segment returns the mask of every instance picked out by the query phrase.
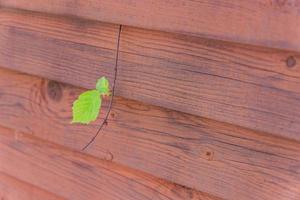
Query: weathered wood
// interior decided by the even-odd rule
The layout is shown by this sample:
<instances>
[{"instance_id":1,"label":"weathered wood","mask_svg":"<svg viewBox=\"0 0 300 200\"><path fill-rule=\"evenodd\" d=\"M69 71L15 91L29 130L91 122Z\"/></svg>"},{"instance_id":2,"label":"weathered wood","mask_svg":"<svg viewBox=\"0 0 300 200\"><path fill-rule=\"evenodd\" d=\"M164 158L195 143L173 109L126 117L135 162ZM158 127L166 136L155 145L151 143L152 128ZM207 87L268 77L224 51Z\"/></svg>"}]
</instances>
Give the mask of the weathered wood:
<instances>
[{"instance_id":1,"label":"weathered wood","mask_svg":"<svg viewBox=\"0 0 300 200\"><path fill-rule=\"evenodd\" d=\"M119 26L99 22L82 20L74 18L66 18L48 15L2 9L0 11L0 65L6 65L11 67L12 69L53 79L66 82L89 82L94 83L89 87L94 87L95 82L101 74L108 76L113 75L114 71L113 67L115 62L116 45Z\"/></svg>"},{"instance_id":2,"label":"weathered wood","mask_svg":"<svg viewBox=\"0 0 300 200\"><path fill-rule=\"evenodd\" d=\"M294 50L300 50L300 44L299 40L300 36L300 15L299 17L300 3L296 0L285 1L271 0L258 0L254 1L244 0L203 0L199 1L189 0L178 0L174 1L164 0L139 1L125 0L112 0L108 1L104 0L33 0L1 0L0 5L5 6L36 11L52 13L63 15L71 15L103 21L140 27L194 35L211 38L245 43Z\"/></svg>"},{"instance_id":3,"label":"weathered wood","mask_svg":"<svg viewBox=\"0 0 300 200\"><path fill-rule=\"evenodd\" d=\"M122 32L117 91L118 95L188 113L227 122L289 138L300 140L300 81L299 55L291 52L237 45L184 36L124 27ZM0 15L0 65L12 69L87 88L94 88L95 80L102 75L108 76L111 81L114 74L114 62L117 26L69 18L61 18L53 16L34 13L1 10Z\"/></svg>"},{"instance_id":4,"label":"weathered wood","mask_svg":"<svg viewBox=\"0 0 300 200\"><path fill-rule=\"evenodd\" d=\"M0 172L0 199L3 200L62 200L64 199L39 188L28 183L26 183L4 173Z\"/></svg>"},{"instance_id":5,"label":"weathered wood","mask_svg":"<svg viewBox=\"0 0 300 200\"><path fill-rule=\"evenodd\" d=\"M117 90L119 95L176 110L226 122L294 139L300 140L300 66L297 62L300 58L300 54L263 48L258 48L195 38L125 27L122 34L118 82ZM294 61L294 64L289 63Z\"/></svg>"},{"instance_id":6,"label":"weathered wood","mask_svg":"<svg viewBox=\"0 0 300 200\"><path fill-rule=\"evenodd\" d=\"M173 184L146 174L129 169L125 167L119 166L107 161L98 160L80 153L68 150L60 146L37 139L27 134L17 133L11 130L0 127L0 145L1 149L0 156L0 170L39 187L69 199L76 200L89 199L126 200L136 199L141 200L151 199L164 200L180 200L184 199L191 200L217 200L217 199L188 188Z\"/></svg>"},{"instance_id":7,"label":"weathered wood","mask_svg":"<svg viewBox=\"0 0 300 200\"><path fill-rule=\"evenodd\" d=\"M161 178L227 199L267 199L295 200L299 197L300 171L300 143L293 141L285 140L231 125L165 109L117 97L113 104L112 112L107 125L102 131L94 144L88 149L87 153L102 159L111 160L116 163L128 166L135 169L149 173ZM71 117L71 105L73 101L82 90L66 85L1 69L0 74L0 111L0 124L26 132L40 138L78 150L82 148L95 133L102 119L88 126L70 125ZM104 116L106 109L104 108L100 116Z\"/></svg>"}]
</instances>

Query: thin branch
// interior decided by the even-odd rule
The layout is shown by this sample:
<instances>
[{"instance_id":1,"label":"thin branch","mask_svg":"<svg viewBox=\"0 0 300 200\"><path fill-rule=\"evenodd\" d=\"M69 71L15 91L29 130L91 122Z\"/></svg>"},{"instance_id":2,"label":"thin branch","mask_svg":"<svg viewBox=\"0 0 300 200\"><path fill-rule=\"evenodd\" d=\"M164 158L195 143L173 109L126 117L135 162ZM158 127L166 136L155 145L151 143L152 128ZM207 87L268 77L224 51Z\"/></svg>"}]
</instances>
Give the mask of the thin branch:
<instances>
[{"instance_id":1,"label":"thin branch","mask_svg":"<svg viewBox=\"0 0 300 200\"><path fill-rule=\"evenodd\" d=\"M116 57L115 62L115 66L114 73L115 71L114 77L112 91L111 99L109 104L107 113L102 123L98 129L96 133L93 137L82 149L82 151L86 150L95 140L104 126L107 122L109 115L111 111L112 106L115 93L115 89L117 77L118 67L119 54L120 40L121 33L122 29L122 25L120 25L119 28L118 36L117 40Z\"/></svg>"}]
</instances>

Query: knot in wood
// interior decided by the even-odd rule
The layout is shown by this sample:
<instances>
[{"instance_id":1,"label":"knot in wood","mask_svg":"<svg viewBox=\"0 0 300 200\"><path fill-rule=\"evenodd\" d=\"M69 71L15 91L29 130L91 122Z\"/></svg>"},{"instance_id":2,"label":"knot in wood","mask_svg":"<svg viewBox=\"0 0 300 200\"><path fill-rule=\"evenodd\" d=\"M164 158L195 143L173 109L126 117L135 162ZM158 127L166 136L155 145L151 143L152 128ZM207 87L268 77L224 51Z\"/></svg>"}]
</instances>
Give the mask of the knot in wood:
<instances>
[{"instance_id":1,"label":"knot in wood","mask_svg":"<svg viewBox=\"0 0 300 200\"><path fill-rule=\"evenodd\" d=\"M55 81L49 81L47 87L47 93L50 99L54 101L60 101L62 98L63 93L61 84Z\"/></svg>"},{"instance_id":2,"label":"knot in wood","mask_svg":"<svg viewBox=\"0 0 300 200\"><path fill-rule=\"evenodd\" d=\"M293 56L289 56L286 61L286 65L290 68L294 67L296 64L296 60Z\"/></svg>"}]
</instances>

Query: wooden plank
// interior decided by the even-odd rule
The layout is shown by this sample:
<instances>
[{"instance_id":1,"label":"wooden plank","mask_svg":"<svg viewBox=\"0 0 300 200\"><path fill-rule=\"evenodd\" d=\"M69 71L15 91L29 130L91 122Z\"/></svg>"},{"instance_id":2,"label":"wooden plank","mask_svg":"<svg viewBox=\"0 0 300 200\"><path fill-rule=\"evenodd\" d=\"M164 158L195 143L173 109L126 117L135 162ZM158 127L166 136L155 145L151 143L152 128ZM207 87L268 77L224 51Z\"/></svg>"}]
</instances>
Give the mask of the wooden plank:
<instances>
[{"instance_id":1,"label":"wooden plank","mask_svg":"<svg viewBox=\"0 0 300 200\"><path fill-rule=\"evenodd\" d=\"M300 128L300 74L299 61L300 55L291 52L237 45L215 41L145 30L124 27L121 40L121 50L117 83L117 95L160 106L241 126L293 139L300 140L299 132ZM112 81L114 73L113 67L114 49L117 27L100 23L33 13L2 10L0 20L0 65L12 69L87 88L94 88L95 80L99 77L105 75Z\"/></svg>"},{"instance_id":2,"label":"wooden plank","mask_svg":"<svg viewBox=\"0 0 300 200\"><path fill-rule=\"evenodd\" d=\"M62 200L64 199L48 192L37 187L19 180L13 177L0 172L0 199L3 200L21 200L19 199L26 200Z\"/></svg>"},{"instance_id":3,"label":"wooden plank","mask_svg":"<svg viewBox=\"0 0 300 200\"><path fill-rule=\"evenodd\" d=\"M300 3L296 0L285 1L271 0L258 0L254 1L244 0L203 0L199 1L189 0L178 0L174 1L164 0L138 1L126 0L121 1L117 0L112 0L108 1L102 0L79 0L75 1L71 0L2 0L0 5L17 8L63 15L72 15L92 19L114 23L159 30L195 35L210 38L233 41L264 46L294 50L300 50L300 15L299 17Z\"/></svg>"},{"instance_id":4,"label":"wooden plank","mask_svg":"<svg viewBox=\"0 0 300 200\"><path fill-rule=\"evenodd\" d=\"M269 133L298 140L300 140L300 69L299 61L300 54L263 48L257 48L189 37L125 27L122 33L121 49L117 90L119 95L176 110L226 122Z\"/></svg>"},{"instance_id":5,"label":"wooden plank","mask_svg":"<svg viewBox=\"0 0 300 200\"><path fill-rule=\"evenodd\" d=\"M68 150L60 146L49 143L35 138L29 135L20 134L8 129L0 127L0 145L1 149L0 156L0 170L16 177L24 181L29 182L42 188L69 199L93 199L122 200L138 199L141 200L151 199L164 200L177 200L188 199L210 200L217 199L190 189L155 178L146 174L129 169L125 167L119 166L107 161L98 160L80 153Z\"/></svg>"},{"instance_id":6,"label":"wooden plank","mask_svg":"<svg viewBox=\"0 0 300 200\"><path fill-rule=\"evenodd\" d=\"M105 23L70 18L56 17L50 15L36 14L29 12L25 12L1 9L0 14L0 28L1 32L0 37L0 50L1 54L0 65L4 65L8 64L12 69L53 79L68 82L85 82L90 81L94 83L89 87L94 87L94 84L101 74L109 75L114 73L113 66L115 62L116 45L119 26Z\"/></svg>"},{"instance_id":7,"label":"wooden plank","mask_svg":"<svg viewBox=\"0 0 300 200\"><path fill-rule=\"evenodd\" d=\"M108 125L104 128L94 144L88 149L87 153L99 158L109 160L142 171L149 173L161 178L227 199L267 199L296 200L299 196L300 172L300 146L299 142L274 137L235 126L161 108L122 98L116 98L114 102ZM6 70L0 70L0 77L0 111L0 124L26 132L40 138L66 146L79 151L94 134L102 120L87 126L71 125L71 104L82 90L66 85L51 81L16 73ZM100 116L106 112L105 106Z\"/></svg>"}]
</instances>

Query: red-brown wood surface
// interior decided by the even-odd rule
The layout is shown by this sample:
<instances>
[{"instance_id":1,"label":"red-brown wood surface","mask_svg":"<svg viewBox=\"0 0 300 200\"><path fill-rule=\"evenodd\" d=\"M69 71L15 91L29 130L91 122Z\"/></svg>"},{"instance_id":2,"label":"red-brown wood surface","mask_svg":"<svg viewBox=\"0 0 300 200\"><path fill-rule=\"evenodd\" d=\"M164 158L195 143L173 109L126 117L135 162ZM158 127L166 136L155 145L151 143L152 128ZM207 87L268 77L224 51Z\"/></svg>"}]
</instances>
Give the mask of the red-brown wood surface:
<instances>
[{"instance_id":1,"label":"red-brown wood surface","mask_svg":"<svg viewBox=\"0 0 300 200\"><path fill-rule=\"evenodd\" d=\"M154 200L216 200L223 199L254 200L300 200L300 67L299 63L300 37L299 18L300 2L271 0L203 0L197 1L189 0L113 1L93 0L0 0L0 200L54 199ZM96 141L84 152L79 151L92 138L102 122L110 99L105 100L99 119L88 126L70 124L72 103L85 88L94 88L96 79L105 75L113 82L117 49L119 54L116 93L109 118ZM118 47L119 24L123 24Z\"/></svg>"},{"instance_id":2,"label":"red-brown wood surface","mask_svg":"<svg viewBox=\"0 0 300 200\"><path fill-rule=\"evenodd\" d=\"M86 80L93 82L97 79L99 74L104 74L109 75L113 73L113 66L115 62L115 51L119 26L93 21L88 21L75 18L66 18L34 13L1 9L0 16L1 37L0 46L2 56L0 60L1 64L7 63L15 69L28 73L48 77L55 77L60 80L80 82Z\"/></svg>"},{"instance_id":3,"label":"red-brown wood surface","mask_svg":"<svg viewBox=\"0 0 300 200\"><path fill-rule=\"evenodd\" d=\"M264 48L257 48L196 38L125 27L122 33L121 44L121 49L117 90L119 95L172 109L242 126L289 138L300 140L300 66L297 62L300 56L291 52L280 51ZM293 59L295 63L291 66L286 63Z\"/></svg>"},{"instance_id":4,"label":"red-brown wood surface","mask_svg":"<svg viewBox=\"0 0 300 200\"><path fill-rule=\"evenodd\" d=\"M218 199L205 194L174 184L169 183L165 181L140 172L134 171L124 167L116 165L110 162L96 159L77 152L71 151L60 146L36 139L28 134L24 134L0 127L0 146L1 150L0 155L0 170L5 172L31 184L47 190L51 192L72 200L92 199L121 200L137 199L140 200L152 199L163 200L180 200L184 199L191 200L216 200Z\"/></svg>"},{"instance_id":5,"label":"red-brown wood surface","mask_svg":"<svg viewBox=\"0 0 300 200\"><path fill-rule=\"evenodd\" d=\"M300 118L300 81L299 54L291 52L246 46L178 35L132 28L122 27L120 52L116 91L118 95L171 109L206 117L293 139L299 140ZM114 63L118 26L71 18L64 18L34 13L2 10L0 20L0 65L16 70L87 88L93 88L97 78L104 75L108 76L112 82L114 74Z\"/></svg>"},{"instance_id":6,"label":"red-brown wood surface","mask_svg":"<svg viewBox=\"0 0 300 200\"><path fill-rule=\"evenodd\" d=\"M88 149L87 153L99 158L115 162L142 171L147 172L157 177L206 192L227 199L272 199L276 198L289 200L298 199L300 179L299 175L300 155L300 144L296 142L273 137L262 133L258 133L231 125L218 122L141 103L120 98L116 98L113 104L112 112L107 125L102 131L95 143ZM69 147L75 150L80 150L95 133L102 119L88 126L82 126L70 125L71 117L71 106L73 101L82 90L66 85L1 69L0 74L1 101L0 124L28 133L40 138ZM101 116L107 111L104 107Z\"/></svg>"},{"instance_id":7,"label":"red-brown wood surface","mask_svg":"<svg viewBox=\"0 0 300 200\"><path fill-rule=\"evenodd\" d=\"M1 0L0 5L43 12L65 15L73 15L86 18L95 19L102 21L160 30L189 34L211 38L226 40L286 49L300 50L300 18L299 16L300 4L299 0L202 0L198 1L190 0L146 0L142 1L136 0L108 0L75 0Z\"/></svg>"},{"instance_id":8,"label":"red-brown wood surface","mask_svg":"<svg viewBox=\"0 0 300 200\"><path fill-rule=\"evenodd\" d=\"M1 172L0 173L0 199L3 200L63 200L64 198L59 197L56 195L48 192L30 184L19 180L13 177L8 175Z\"/></svg>"}]
</instances>

